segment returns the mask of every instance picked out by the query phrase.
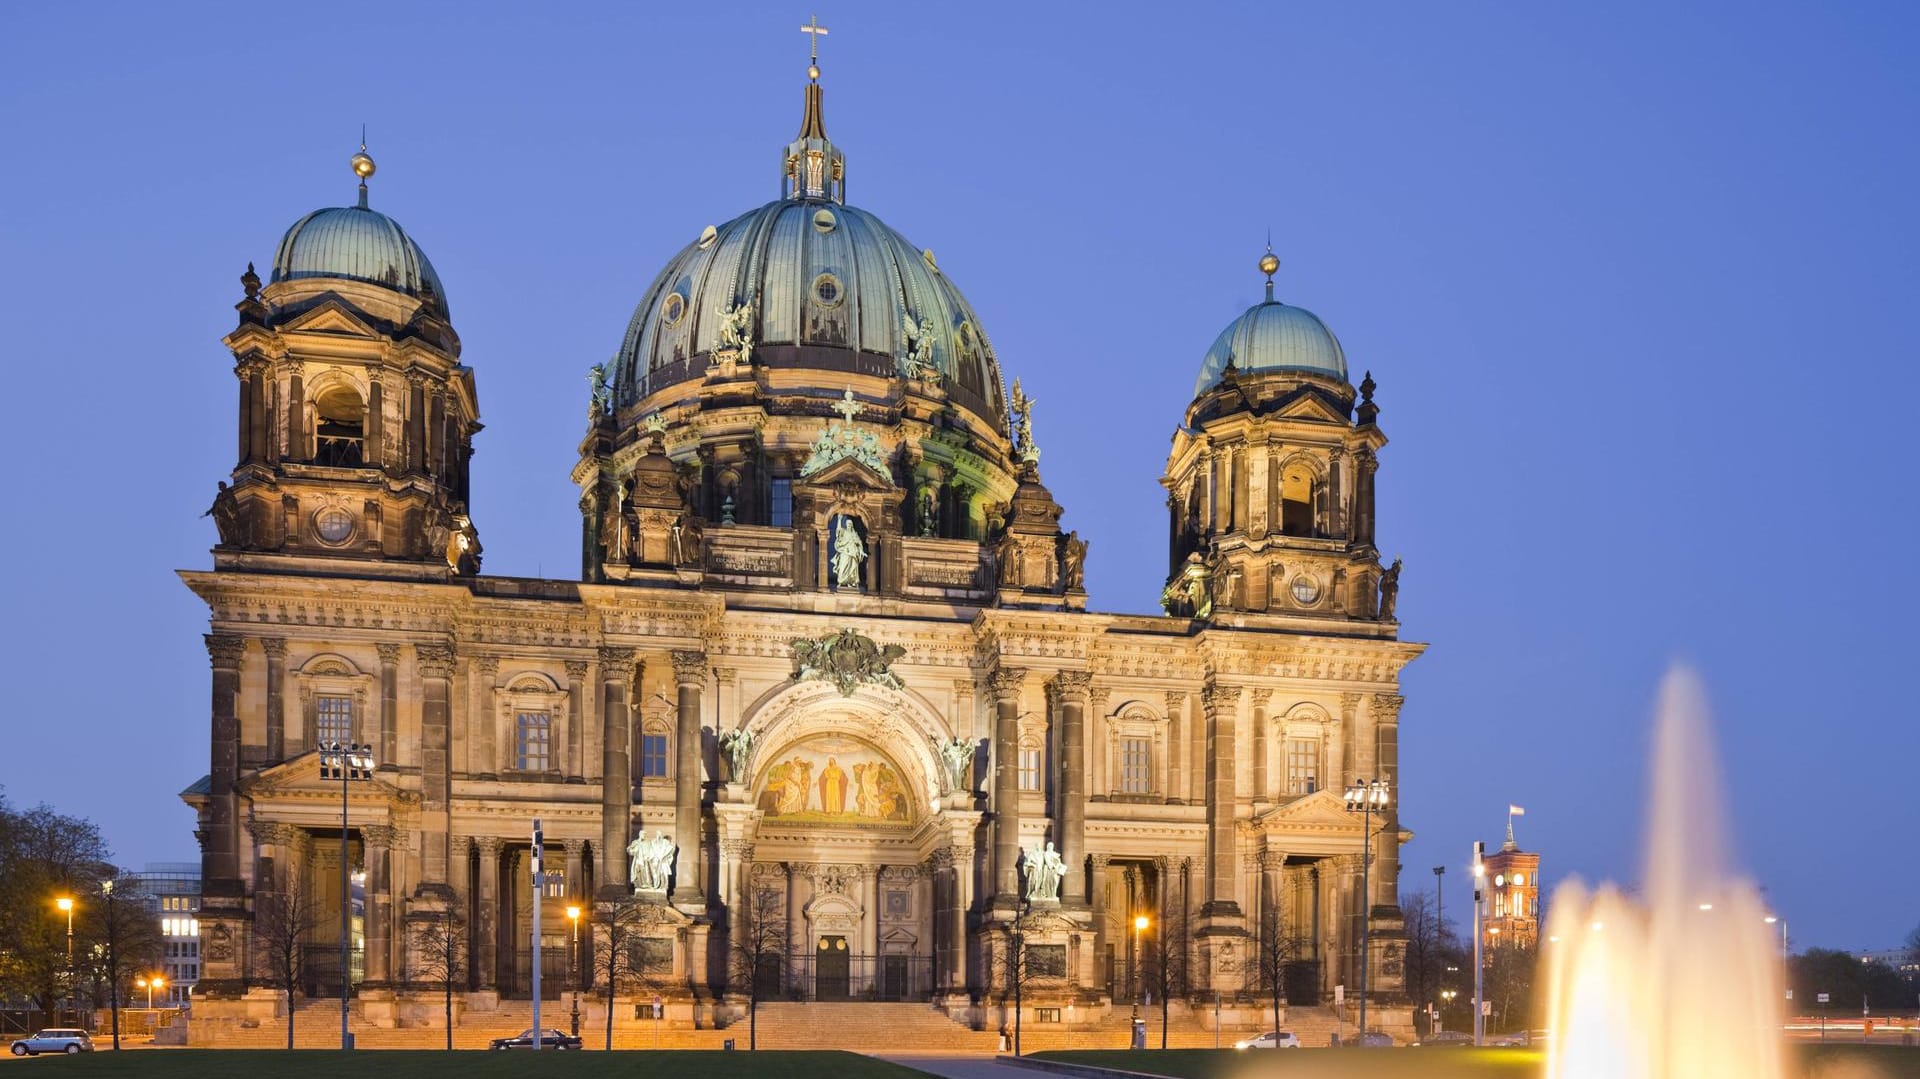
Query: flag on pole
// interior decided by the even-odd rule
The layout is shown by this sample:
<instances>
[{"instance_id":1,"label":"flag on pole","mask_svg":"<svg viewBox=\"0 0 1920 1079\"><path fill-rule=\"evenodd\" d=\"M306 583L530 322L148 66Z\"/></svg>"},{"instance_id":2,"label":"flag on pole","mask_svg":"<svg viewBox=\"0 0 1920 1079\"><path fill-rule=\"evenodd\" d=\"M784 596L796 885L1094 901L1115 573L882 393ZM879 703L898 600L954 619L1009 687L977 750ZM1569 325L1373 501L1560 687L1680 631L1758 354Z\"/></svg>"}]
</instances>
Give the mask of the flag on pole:
<instances>
[{"instance_id":1,"label":"flag on pole","mask_svg":"<svg viewBox=\"0 0 1920 1079\"><path fill-rule=\"evenodd\" d=\"M1521 816L1525 814L1524 808L1517 805L1510 804L1508 810L1509 816Z\"/></svg>"}]
</instances>

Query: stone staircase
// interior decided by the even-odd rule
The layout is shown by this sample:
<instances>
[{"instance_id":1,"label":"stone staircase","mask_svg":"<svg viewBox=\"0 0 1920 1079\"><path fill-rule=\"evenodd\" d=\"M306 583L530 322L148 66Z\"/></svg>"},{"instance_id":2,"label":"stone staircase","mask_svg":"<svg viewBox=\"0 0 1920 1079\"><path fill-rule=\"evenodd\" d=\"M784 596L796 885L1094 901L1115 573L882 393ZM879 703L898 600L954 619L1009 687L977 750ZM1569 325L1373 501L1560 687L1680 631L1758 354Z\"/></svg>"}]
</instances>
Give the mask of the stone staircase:
<instances>
[{"instance_id":1,"label":"stone staircase","mask_svg":"<svg viewBox=\"0 0 1920 1079\"><path fill-rule=\"evenodd\" d=\"M970 1054L994 1051L998 1042L996 1033L971 1030L925 1003L825 1002L801 1003L762 1003L758 1008L757 1043L761 1049L836 1049ZM738 1048L747 1048L747 1022L743 1017L720 1033L735 1039Z\"/></svg>"}]
</instances>

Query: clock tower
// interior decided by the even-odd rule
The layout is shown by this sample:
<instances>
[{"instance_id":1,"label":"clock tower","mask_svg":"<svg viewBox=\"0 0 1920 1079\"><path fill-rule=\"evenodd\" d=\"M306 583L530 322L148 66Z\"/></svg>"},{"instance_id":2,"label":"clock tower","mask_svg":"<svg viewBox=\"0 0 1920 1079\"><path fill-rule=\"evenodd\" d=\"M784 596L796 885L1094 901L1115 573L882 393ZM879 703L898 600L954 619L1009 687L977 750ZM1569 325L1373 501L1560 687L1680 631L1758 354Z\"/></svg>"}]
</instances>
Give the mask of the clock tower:
<instances>
[{"instance_id":1,"label":"clock tower","mask_svg":"<svg viewBox=\"0 0 1920 1079\"><path fill-rule=\"evenodd\" d=\"M279 243L266 285L248 264L236 328L225 337L239 383L237 457L230 484L222 482L211 510L219 531L217 565L266 569L291 557L307 570L319 561L390 576L474 575L480 568L480 543L468 507L472 437L480 428L473 372L463 364L440 281L422 249L393 219L369 208L367 181L376 168L364 147L351 160L359 181L357 205L316 210L294 223Z\"/></svg>"}]
</instances>

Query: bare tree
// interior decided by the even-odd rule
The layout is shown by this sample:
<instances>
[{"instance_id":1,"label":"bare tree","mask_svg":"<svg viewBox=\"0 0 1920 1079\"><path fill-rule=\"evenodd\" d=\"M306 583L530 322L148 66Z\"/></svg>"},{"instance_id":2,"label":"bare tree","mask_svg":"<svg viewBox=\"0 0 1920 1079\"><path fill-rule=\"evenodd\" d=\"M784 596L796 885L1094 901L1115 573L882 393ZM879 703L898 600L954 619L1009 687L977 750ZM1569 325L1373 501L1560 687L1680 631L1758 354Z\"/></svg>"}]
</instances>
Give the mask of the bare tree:
<instances>
[{"instance_id":1,"label":"bare tree","mask_svg":"<svg viewBox=\"0 0 1920 1079\"><path fill-rule=\"evenodd\" d=\"M1150 990L1158 994L1162 1014L1161 1049L1167 1048L1170 1000L1174 995L1187 996L1190 984L1190 937L1188 919L1184 903L1171 903L1167 903L1168 915L1155 927L1147 943L1146 983Z\"/></svg>"},{"instance_id":2,"label":"bare tree","mask_svg":"<svg viewBox=\"0 0 1920 1079\"><path fill-rule=\"evenodd\" d=\"M446 1049L453 1050L454 1020L453 1003L456 986L464 987L469 975L469 951L466 920L458 908L450 907L445 911L429 914L414 924L414 953L420 958L410 972L410 981L438 988L442 992L446 1032Z\"/></svg>"},{"instance_id":3,"label":"bare tree","mask_svg":"<svg viewBox=\"0 0 1920 1079\"><path fill-rule=\"evenodd\" d=\"M1290 973L1302 950L1302 941L1283 923L1278 909L1270 908L1262 914L1253 946L1253 962L1248 966L1256 987L1271 1003L1274 1031L1281 1030L1282 1007L1288 1003L1287 982Z\"/></svg>"},{"instance_id":4,"label":"bare tree","mask_svg":"<svg viewBox=\"0 0 1920 1079\"><path fill-rule=\"evenodd\" d=\"M746 988L749 1024L749 1050L757 1049L757 1006L764 993L779 993L780 976L791 943L784 908L784 897L779 889L764 884L755 888L745 903L739 909L734 938L731 943L732 977Z\"/></svg>"},{"instance_id":5,"label":"bare tree","mask_svg":"<svg viewBox=\"0 0 1920 1079\"><path fill-rule=\"evenodd\" d=\"M1065 974L1064 948L1059 945L1035 945L1028 940L1032 915L1028 913L1019 920L1008 935L1004 949L995 949L990 964L990 984L999 992L1002 1015L1011 1007L1013 1018L1011 1031L1014 1056L1021 1056L1025 991L1037 982L1059 978Z\"/></svg>"},{"instance_id":6,"label":"bare tree","mask_svg":"<svg viewBox=\"0 0 1920 1079\"><path fill-rule=\"evenodd\" d=\"M109 867L110 876L100 882L98 894L88 901L75 933L84 944L81 954L89 957L85 974L92 981L95 1006L104 1001L110 1009L114 1050L120 1049L119 1003L122 996L129 994L134 971L152 969L162 955L164 941L155 915L147 908L138 877L124 875Z\"/></svg>"},{"instance_id":7,"label":"bare tree","mask_svg":"<svg viewBox=\"0 0 1920 1079\"><path fill-rule=\"evenodd\" d=\"M657 922L661 916L659 907L629 896L595 902L594 923L599 929L600 939L595 941L592 966L596 983L605 986L607 1009L604 1047L611 1051L615 997L620 991L637 985L646 974L648 967L646 927Z\"/></svg>"},{"instance_id":8,"label":"bare tree","mask_svg":"<svg viewBox=\"0 0 1920 1079\"><path fill-rule=\"evenodd\" d=\"M322 921L321 912L301 887L292 886L255 895L253 931L256 955L264 972L275 987L284 993L287 1007L287 1049L294 1049L295 1010L294 995L304 973L304 956L309 938Z\"/></svg>"}]
</instances>

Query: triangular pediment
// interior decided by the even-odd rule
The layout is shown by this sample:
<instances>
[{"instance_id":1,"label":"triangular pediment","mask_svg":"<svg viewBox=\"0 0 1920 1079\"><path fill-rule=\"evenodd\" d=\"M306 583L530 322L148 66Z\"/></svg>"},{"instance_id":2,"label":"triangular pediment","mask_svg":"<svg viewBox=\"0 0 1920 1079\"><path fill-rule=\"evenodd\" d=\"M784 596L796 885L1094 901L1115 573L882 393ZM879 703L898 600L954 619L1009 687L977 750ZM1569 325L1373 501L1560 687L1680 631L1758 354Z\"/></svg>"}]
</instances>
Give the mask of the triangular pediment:
<instances>
[{"instance_id":1,"label":"triangular pediment","mask_svg":"<svg viewBox=\"0 0 1920 1079\"><path fill-rule=\"evenodd\" d=\"M1281 419L1346 424L1348 419L1317 395L1309 393L1300 395L1285 405L1273 415Z\"/></svg>"},{"instance_id":2,"label":"triangular pediment","mask_svg":"<svg viewBox=\"0 0 1920 1079\"><path fill-rule=\"evenodd\" d=\"M355 315L349 307L337 299L328 299L299 315L281 327L283 333L298 332L363 337L375 337L380 335L376 329Z\"/></svg>"},{"instance_id":3,"label":"triangular pediment","mask_svg":"<svg viewBox=\"0 0 1920 1079\"><path fill-rule=\"evenodd\" d=\"M241 791L257 797L324 797L338 800L341 792L341 780L321 776L320 755L317 751L310 751L241 778ZM377 801L410 800L414 798L376 773L371 779L353 781L347 785L349 800L369 799Z\"/></svg>"},{"instance_id":4,"label":"triangular pediment","mask_svg":"<svg viewBox=\"0 0 1920 1079\"><path fill-rule=\"evenodd\" d=\"M1347 810L1342 796L1331 790L1323 790L1295 799L1270 811L1258 819L1261 827L1283 826L1290 829L1351 830L1357 835L1362 827L1360 816Z\"/></svg>"},{"instance_id":5,"label":"triangular pediment","mask_svg":"<svg viewBox=\"0 0 1920 1079\"><path fill-rule=\"evenodd\" d=\"M798 481L795 486L809 486L825 488L837 488L845 484L854 484L863 489L878 491L888 491L893 489L894 485L890 477L876 470L855 457L846 457L822 468L817 472Z\"/></svg>"}]
</instances>

